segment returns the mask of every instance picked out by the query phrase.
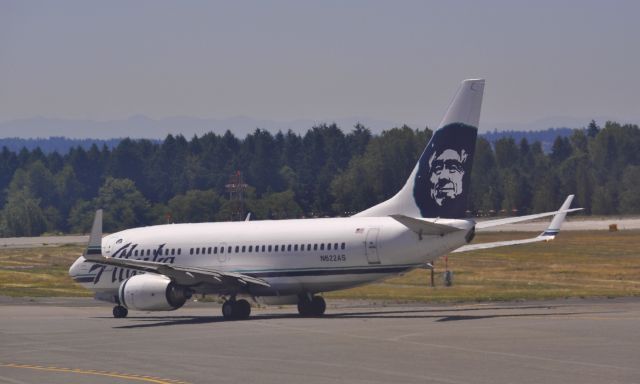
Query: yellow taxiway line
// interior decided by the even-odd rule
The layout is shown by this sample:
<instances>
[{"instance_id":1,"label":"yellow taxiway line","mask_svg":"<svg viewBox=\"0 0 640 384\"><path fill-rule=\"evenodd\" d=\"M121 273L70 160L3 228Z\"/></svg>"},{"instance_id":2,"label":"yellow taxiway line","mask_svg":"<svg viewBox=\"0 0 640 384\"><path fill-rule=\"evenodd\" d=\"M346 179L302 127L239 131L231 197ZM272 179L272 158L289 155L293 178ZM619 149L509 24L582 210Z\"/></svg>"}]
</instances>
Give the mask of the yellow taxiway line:
<instances>
[{"instance_id":1,"label":"yellow taxiway line","mask_svg":"<svg viewBox=\"0 0 640 384\"><path fill-rule=\"evenodd\" d=\"M27 369L55 372L102 376L121 379L159 384L188 384L186 382L143 375L128 374L117 372L112 372L72 368L65 368L50 366L44 366L24 364L6 363L0 363L0 367Z\"/></svg>"}]
</instances>

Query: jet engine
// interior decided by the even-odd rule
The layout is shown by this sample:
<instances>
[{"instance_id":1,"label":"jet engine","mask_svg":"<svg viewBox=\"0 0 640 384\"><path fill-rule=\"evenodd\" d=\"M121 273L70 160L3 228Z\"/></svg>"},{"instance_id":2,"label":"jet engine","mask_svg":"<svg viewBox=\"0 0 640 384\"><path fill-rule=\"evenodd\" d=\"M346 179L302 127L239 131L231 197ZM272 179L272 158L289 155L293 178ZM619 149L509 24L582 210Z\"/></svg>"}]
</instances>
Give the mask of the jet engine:
<instances>
[{"instance_id":1,"label":"jet engine","mask_svg":"<svg viewBox=\"0 0 640 384\"><path fill-rule=\"evenodd\" d=\"M135 275L122 282L119 288L118 297L121 305L129 309L143 310L148 311L165 311L178 309L183 306L187 299L191 298L191 292L188 288L177 285L171 281L168 277L154 274L142 274Z\"/></svg>"}]
</instances>

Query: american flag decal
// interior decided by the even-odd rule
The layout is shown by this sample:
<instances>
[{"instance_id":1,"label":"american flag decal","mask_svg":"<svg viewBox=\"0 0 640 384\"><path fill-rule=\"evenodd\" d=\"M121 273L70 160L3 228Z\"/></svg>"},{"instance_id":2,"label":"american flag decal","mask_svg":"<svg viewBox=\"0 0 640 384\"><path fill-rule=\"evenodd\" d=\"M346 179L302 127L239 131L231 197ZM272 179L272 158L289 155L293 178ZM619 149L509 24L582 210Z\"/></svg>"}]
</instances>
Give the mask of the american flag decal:
<instances>
[{"instance_id":1,"label":"american flag decal","mask_svg":"<svg viewBox=\"0 0 640 384\"><path fill-rule=\"evenodd\" d=\"M364 228L357 228L355 232L356 234L360 234L364 232Z\"/></svg>"}]
</instances>

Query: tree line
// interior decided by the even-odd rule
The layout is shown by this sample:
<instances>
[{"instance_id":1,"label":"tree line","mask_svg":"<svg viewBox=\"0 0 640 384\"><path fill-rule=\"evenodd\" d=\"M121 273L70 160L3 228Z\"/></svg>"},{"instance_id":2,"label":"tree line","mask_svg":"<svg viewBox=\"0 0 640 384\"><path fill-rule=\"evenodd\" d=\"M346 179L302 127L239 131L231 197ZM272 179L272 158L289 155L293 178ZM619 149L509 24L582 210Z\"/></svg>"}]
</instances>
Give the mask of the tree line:
<instances>
[{"instance_id":1,"label":"tree line","mask_svg":"<svg viewBox=\"0 0 640 384\"><path fill-rule=\"evenodd\" d=\"M241 140L229 132L219 135L211 133L191 138L170 135L161 141L123 139L115 148L93 145L88 149L78 146L63 154L56 152L45 154L40 148L12 151L5 147L0 152L0 235L5 236L31 236L46 233L86 232L90 226L94 210L103 207L105 231L170 222L226 221L237 215L238 201L230 198L225 187L233 174L240 170L247 185L242 204L254 219L274 219L308 217L347 216L371 206L390 197L403 185L432 133L429 129L394 128L375 135L359 124L346 134L335 125L319 125L301 135L290 132L273 134L259 129ZM539 140L530 144L526 139L501 138L493 144L480 136L477 141L468 209L469 216L508 215L555 210L569 193L576 194L575 206L585 207L585 214L640 213L640 131L638 126L607 122L602 128L592 121L587 128L574 130L570 136L557 136L549 153L545 153Z\"/></svg>"}]
</instances>

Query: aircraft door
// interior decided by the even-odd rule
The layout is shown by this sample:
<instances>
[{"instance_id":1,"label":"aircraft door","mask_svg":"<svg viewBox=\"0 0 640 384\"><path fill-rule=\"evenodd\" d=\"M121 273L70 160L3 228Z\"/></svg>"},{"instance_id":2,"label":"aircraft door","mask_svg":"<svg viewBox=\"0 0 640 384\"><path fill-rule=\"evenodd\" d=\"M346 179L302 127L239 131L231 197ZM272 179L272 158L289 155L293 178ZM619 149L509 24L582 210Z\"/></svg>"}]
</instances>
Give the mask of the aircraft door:
<instances>
[{"instance_id":1,"label":"aircraft door","mask_svg":"<svg viewBox=\"0 0 640 384\"><path fill-rule=\"evenodd\" d=\"M380 259L378 254L378 250L377 243L379 232L379 228L368 228L365 241L365 253L367 260L369 264L381 264Z\"/></svg>"},{"instance_id":2,"label":"aircraft door","mask_svg":"<svg viewBox=\"0 0 640 384\"><path fill-rule=\"evenodd\" d=\"M217 257L219 262L222 263L226 263L229 259L227 243L225 242L219 244L218 249Z\"/></svg>"}]
</instances>

